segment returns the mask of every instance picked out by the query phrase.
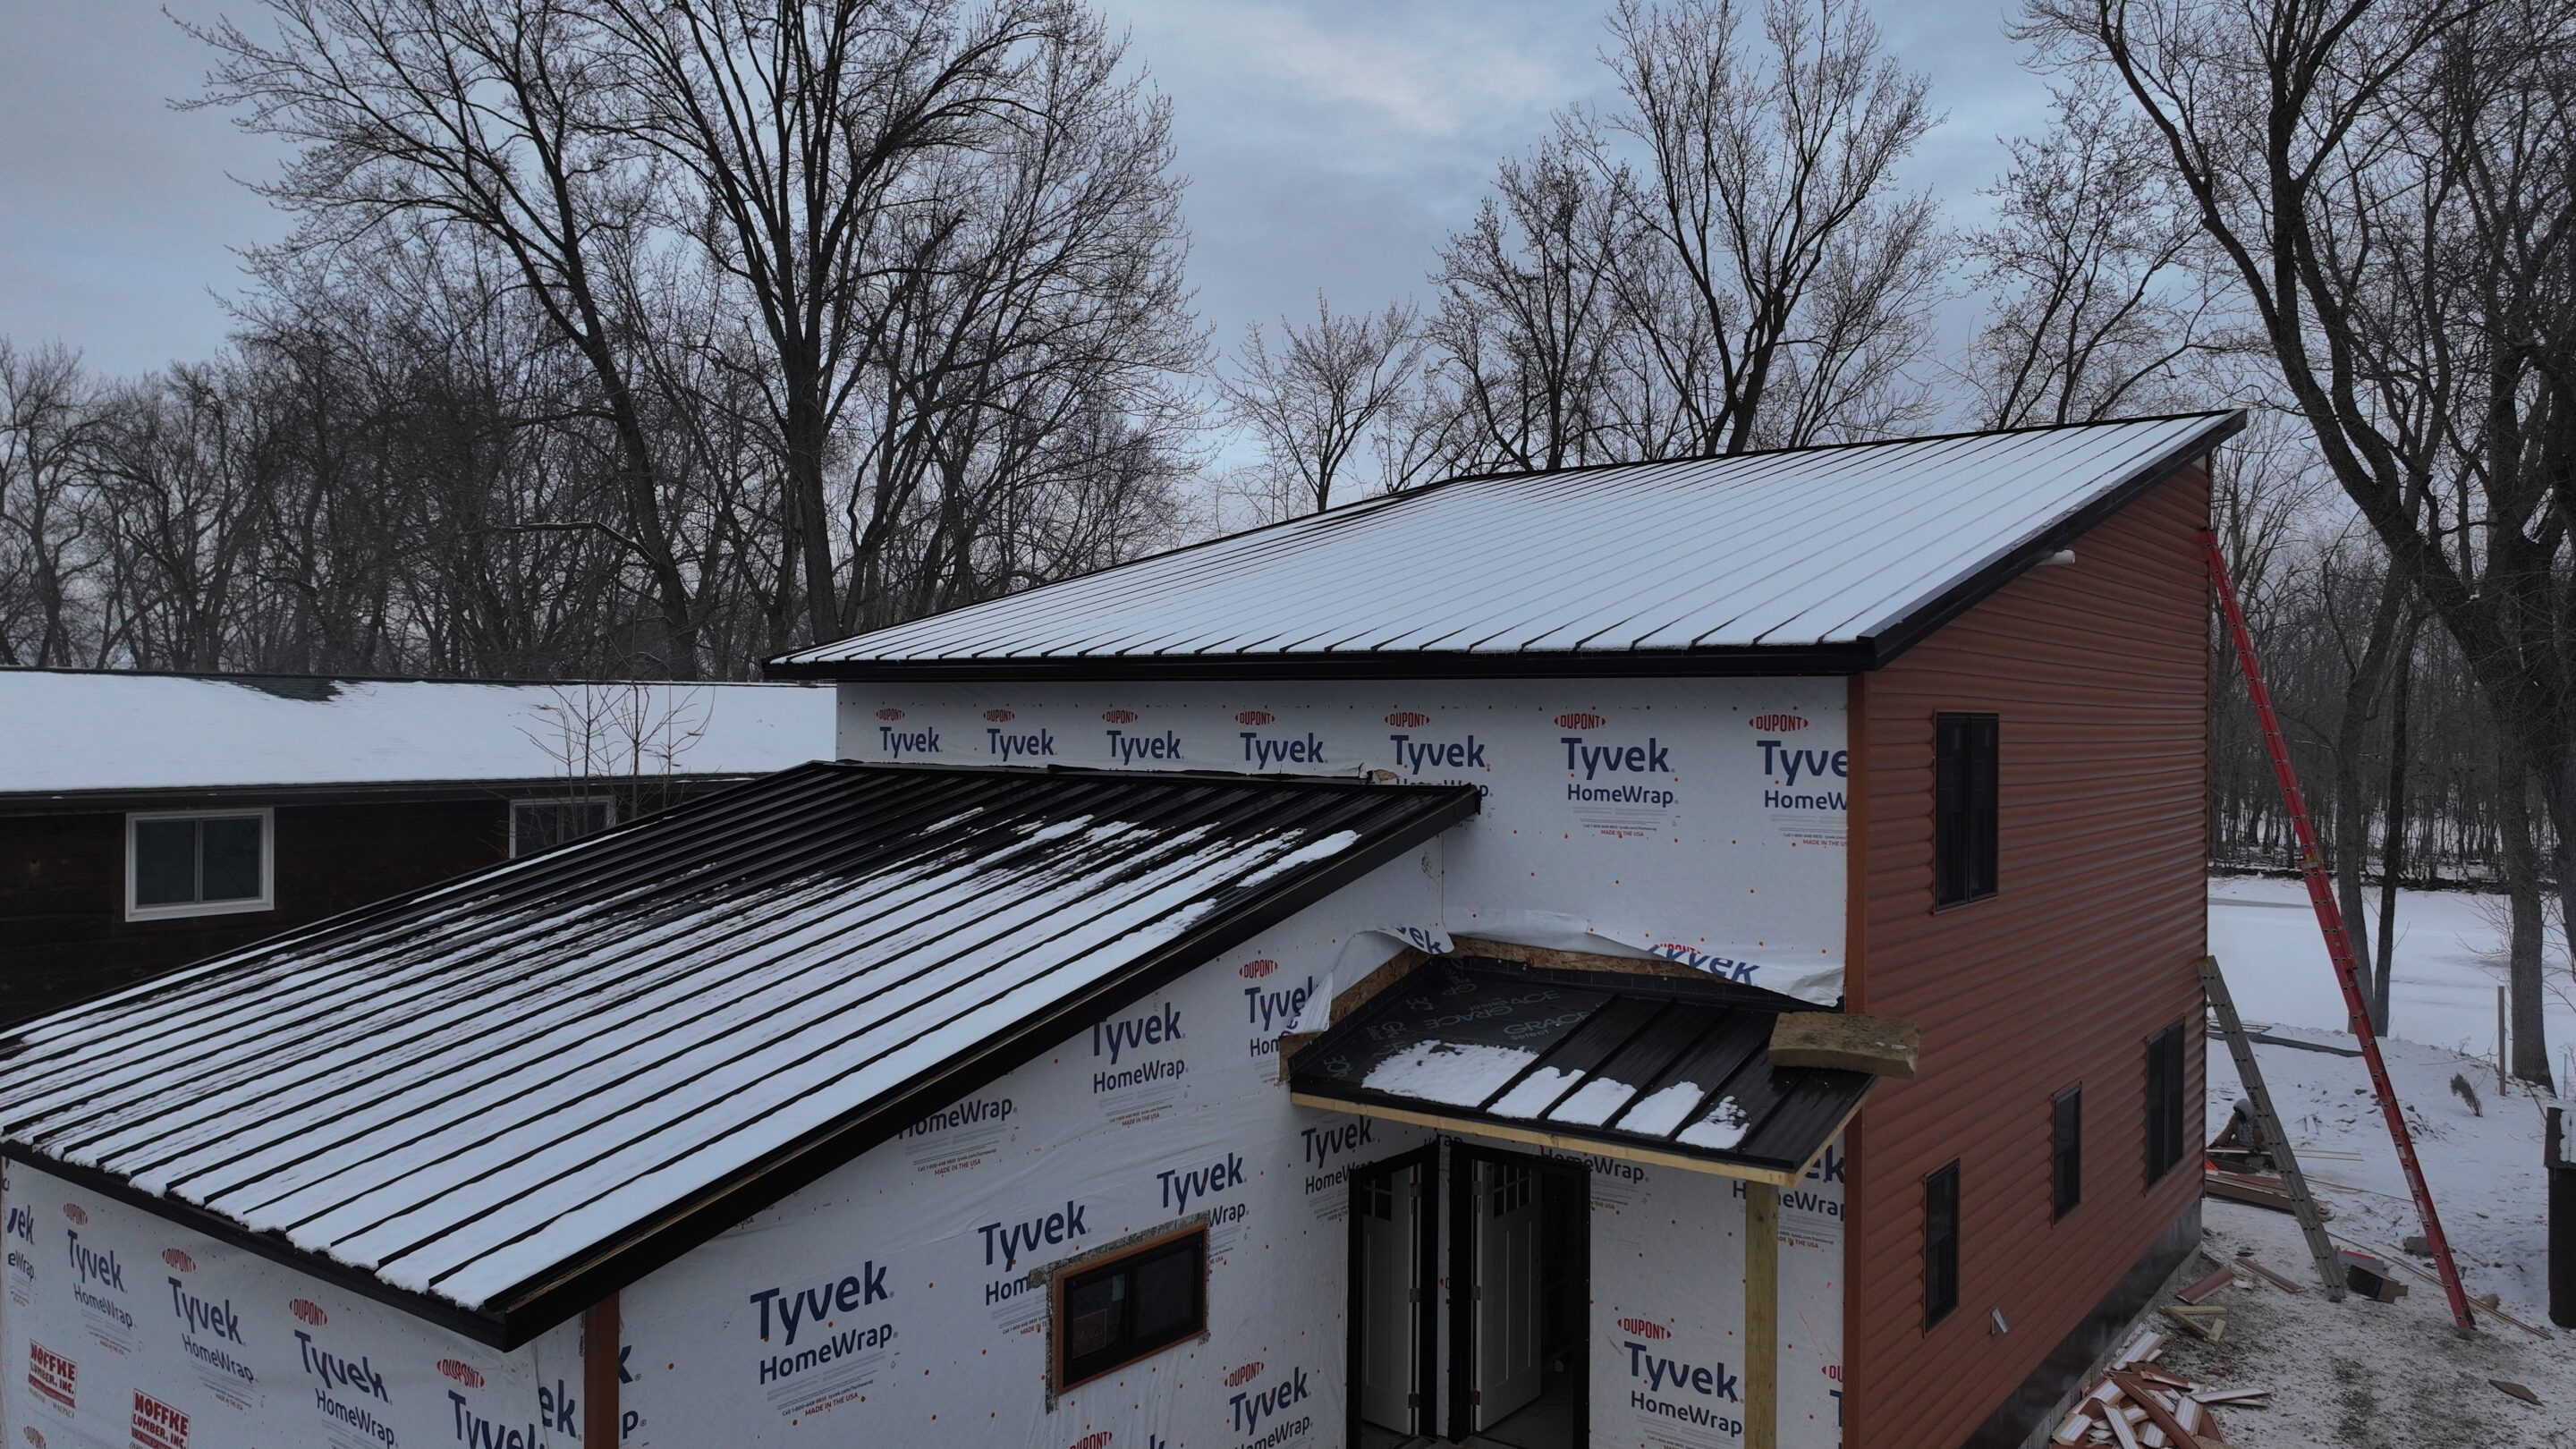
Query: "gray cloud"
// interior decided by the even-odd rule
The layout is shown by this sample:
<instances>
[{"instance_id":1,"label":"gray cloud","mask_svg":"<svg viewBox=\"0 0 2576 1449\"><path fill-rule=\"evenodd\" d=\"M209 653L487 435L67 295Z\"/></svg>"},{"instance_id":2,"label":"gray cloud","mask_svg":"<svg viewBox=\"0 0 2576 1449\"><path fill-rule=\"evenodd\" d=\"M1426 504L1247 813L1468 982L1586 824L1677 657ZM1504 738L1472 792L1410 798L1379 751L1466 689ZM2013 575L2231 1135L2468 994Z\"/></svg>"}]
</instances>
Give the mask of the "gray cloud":
<instances>
[{"instance_id":1,"label":"gray cloud","mask_svg":"<svg viewBox=\"0 0 2576 1449\"><path fill-rule=\"evenodd\" d=\"M1103 0L1112 20L1132 32L1131 55L1173 99L1195 243L1192 267L1202 315L1229 348L1249 323L1307 311L1318 288L1349 309L1421 294L1440 239L1470 216L1496 161L1532 145L1557 107L1608 98L1598 8L1546 0ZM0 332L23 341L62 339L108 371L135 371L210 353L229 325L217 296L240 285L237 249L281 237L287 223L235 180L272 174L280 152L215 111L174 112L168 102L195 94L206 64L203 50L148 0L0 0ZM2031 125L2045 96L2040 82L2017 67L1996 0L1941 0L1880 9L1894 51L1928 74L1949 122L1926 142L1911 175L1969 220L2002 157L1996 137ZM257 17L246 0L170 0L170 11L191 20Z\"/></svg>"}]
</instances>

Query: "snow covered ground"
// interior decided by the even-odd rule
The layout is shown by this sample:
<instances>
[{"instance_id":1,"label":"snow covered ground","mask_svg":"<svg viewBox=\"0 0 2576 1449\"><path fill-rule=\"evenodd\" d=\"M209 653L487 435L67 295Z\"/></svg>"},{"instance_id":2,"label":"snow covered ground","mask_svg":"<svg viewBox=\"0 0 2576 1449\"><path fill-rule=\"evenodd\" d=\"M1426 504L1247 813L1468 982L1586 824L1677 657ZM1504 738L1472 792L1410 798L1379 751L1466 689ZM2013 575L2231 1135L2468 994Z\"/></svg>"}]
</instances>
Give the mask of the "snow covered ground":
<instances>
[{"instance_id":1,"label":"snow covered ground","mask_svg":"<svg viewBox=\"0 0 2576 1449\"><path fill-rule=\"evenodd\" d=\"M2388 1044L2389 1067L2470 1294L2496 1293L2503 1311L2551 1334L2544 1340L2489 1316L2473 1336L2453 1332L2439 1287L2409 1275L2410 1293L2395 1303L2324 1301L2293 1217L2216 1200L2205 1204L2205 1248L2222 1261L2244 1249L2309 1289L2295 1296L2261 1283L2230 1289L2215 1300L2229 1307L2228 1337L2216 1345L2178 1340L2168 1346L2166 1365L2217 1387L2272 1387L2273 1407L2223 1413L2231 1444L2277 1448L2462 1445L2571 1449L2576 1443L2576 1333L2548 1329L2540 1104L2527 1092L2496 1093L2492 1068L2443 1050L2400 1040ZM2260 1044L2256 1057L2313 1186L2330 1210L2329 1232L2386 1256L2396 1254L2419 1224L2359 1058ZM2229 1053L2212 1043L2207 1126L2214 1136L2241 1091ZM2286 1027L2280 1035L2350 1049L2354 1040L2338 1033ZM2490 1378L2522 1384L2542 1399L2536 1408L2491 1387ZM2451 1084L2455 1075L2471 1085L2476 1109Z\"/></svg>"},{"instance_id":2,"label":"snow covered ground","mask_svg":"<svg viewBox=\"0 0 2576 1449\"><path fill-rule=\"evenodd\" d=\"M2391 1035L2414 1042L2447 1047L2492 1059L2496 1033L2496 991L2504 977L2506 928L2499 895L2477 892L2404 890L2399 893ZM2303 884L2293 879L2213 876L2210 885L2209 947L2220 962L2240 1011L2248 1022L2343 1030L2347 1016ZM2567 974L2564 941L2553 939L2548 976L2550 988L2546 1025L2551 1059L2566 1086L2568 1052L2576 1043L2576 985Z\"/></svg>"},{"instance_id":3,"label":"snow covered ground","mask_svg":"<svg viewBox=\"0 0 2576 1449\"><path fill-rule=\"evenodd\" d=\"M2229 1443L2278 1449L2460 1445L2576 1449L2576 1333L2547 1328L2542 1102L2526 1089L2498 1090L2494 1065L2496 987L2502 982L2504 922L2494 896L2409 890L2400 894L2390 1069L2470 1294L2494 1293L2504 1313L2550 1333L2545 1340L2489 1316L2466 1338L2453 1331L2440 1288L2408 1274L2409 1295L2393 1304L2324 1300L2293 1217L2217 1200L2205 1204L2205 1251L2222 1262L2246 1251L2309 1289L2296 1296L2246 1278L2216 1299L2229 1309L2228 1337L2211 1345L2174 1333L2164 1364L2215 1387L2273 1389L2271 1408L2222 1410ZM2332 1214L2328 1229L2353 1245L2391 1257L2421 1227L2358 1056L2258 1044L2257 1059L2311 1183ZM2302 885L2295 880L2212 877L2209 938L2246 1021L2273 1034L2351 1052L2343 1004ZM2553 943L2548 1023L2552 1059L2565 1075L2576 1038L2576 1004L2561 944ZM2206 1127L2215 1136L2242 1091L2230 1053L2211 1042ZM2543 1401L2536 1408L2492 1387L2490 1379L2524 1385Z\"/></svg>"}]
</instances>

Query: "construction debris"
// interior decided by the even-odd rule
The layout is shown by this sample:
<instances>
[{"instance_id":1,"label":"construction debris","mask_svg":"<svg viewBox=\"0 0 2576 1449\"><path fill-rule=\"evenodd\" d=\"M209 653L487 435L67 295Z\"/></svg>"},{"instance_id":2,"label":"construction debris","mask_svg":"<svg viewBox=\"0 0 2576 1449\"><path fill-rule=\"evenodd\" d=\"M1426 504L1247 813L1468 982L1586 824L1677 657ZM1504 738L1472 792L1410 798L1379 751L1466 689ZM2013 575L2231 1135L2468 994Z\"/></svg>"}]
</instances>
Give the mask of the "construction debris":
<instances>
[{"instance_id":1,"label":"construction debris","mask_svg":"<svg viewBox=\"0 0 2576 1449\"><path fill-rule=\"evenodd\" d=\"M2541 1402L2537 1394L2527 1386L2514 1382L2491 1378L2487 1381L2493 1387L2509 1396L2538 1407Z\"/></svg>"},{"instance_id":2,"label":"construction debris","mask_svg":"<svg viewBox=\"0 0 2576 1449\"><path fill-rule=\"evenodd\" d=\"M2166 1340L2162 1335L2141 1328L2057 1428L2050 1442L2057 1445L2117 1445L2124 1449L2227 1449L2228 1444L2213 1408L2218 1405L2244 1409L2268 1407L2270 1390L2254 1388L2216 1389L2155 1366ZM2197 1307L2177 1315L2185 1323L2214 1322L2221 1309Z\"/></svg>"},{"instance_id":3,"label":"construction debris","mask_svg":"<svg viewBox=\"0 0 2576 1449\"><path fill-rule=\"evenodd\" d=\"M2176 1295L2183 1304L2196 1305L2200 1304L2234 1282L2234 1266L2222 1265L2203 1278L2179 1291Z\"/></svg>"},{"instance_id":4,"label":"construction debris","mask_svg":"<svg viewBox=\"0 0 2576 1449\"><path fill-rule=\"evenodd\" d=\"M2345 1248L2339 1254L2345 1270L2347 1287L2353 1292L2380 1302L2392 1302L2409 1292L2409 1285L2397 1278L2388 1261L2374 1255Z\"/></svg>"},{"instance_id":5,"label":"construction debris","mask_svg":"<svg viewBox=\"0 0 2576 1449\"><path fill-rule=\"evenodd\" d=\"M2205 1169L2204 1196L2295 1214L2297 1205L2280 1177L2263 1174L2232 1172L2212 1165ZM2320 1218L2332 1217L2331 1209L2321 1202L2317 1207Z\"/></svg>"},{"instance_id":6,"label":"construction debris","mask_svg":"<svg viewBox=\"0 0 2576 1449\"><path fill-rule=\"evenodd\" d=\"M2274 1270L2252 1257L2250 1250L2240 1250L2236 1265L2258 1276L2287 1293L2295 1295L2305 1292L2300 1284Z\"/></svg>"}]
</instances>

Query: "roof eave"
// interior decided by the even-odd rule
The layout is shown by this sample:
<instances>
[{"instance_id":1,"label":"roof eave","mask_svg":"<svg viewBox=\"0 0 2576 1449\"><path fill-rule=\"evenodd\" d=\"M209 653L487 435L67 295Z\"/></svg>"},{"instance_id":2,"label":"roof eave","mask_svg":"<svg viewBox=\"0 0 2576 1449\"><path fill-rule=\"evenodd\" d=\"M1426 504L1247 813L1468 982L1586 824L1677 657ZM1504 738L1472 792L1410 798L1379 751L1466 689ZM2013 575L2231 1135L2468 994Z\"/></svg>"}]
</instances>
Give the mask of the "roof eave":
<instances>
[{"instance_id":1,"label":"roof eave","mask_svg":"<svg viewBox=\"0 0 2576 1449\"><path fill-rule=\"evenodd\" d=\"M1511 652L1393 651L1230 654L998 657L922 660L770 661L764 670L781 679L890 683L1186 680L1592 678L1848 675L1873 668L1877 659L1868 641L1844 643L1671 650Z\"/></svg>"}]
</instances>

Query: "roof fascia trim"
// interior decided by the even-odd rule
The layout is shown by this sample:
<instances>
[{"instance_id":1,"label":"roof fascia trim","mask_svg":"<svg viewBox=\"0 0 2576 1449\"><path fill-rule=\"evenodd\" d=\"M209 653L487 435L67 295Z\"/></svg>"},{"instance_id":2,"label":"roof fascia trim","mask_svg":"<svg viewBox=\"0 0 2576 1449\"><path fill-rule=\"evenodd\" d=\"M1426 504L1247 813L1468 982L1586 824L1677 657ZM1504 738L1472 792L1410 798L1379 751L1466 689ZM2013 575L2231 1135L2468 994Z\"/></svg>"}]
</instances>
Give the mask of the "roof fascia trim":
<instances>
[{"instance_id":1,"label":"roof fascia trim","mask_svg":"<svg viewBox=\"0 0 2576 1449\"><path fill-rule=\"evenodd\" d=\"M1805 1168L1773 1168L1746 1162L1648 1148L1627 1140L1514 1125L1476 1115L1393 1105L1391 1099L1326 1093L1309 1088L1291 1088L1291 1102L1296 1105L1557 1150L1592 1155L1778 1187L1793 1186Z\"/></svg>"},{"instance_id":2,"label":"roof fascia trim","mask_svg":"<svg viewBox=\"0 0 2576 1449\"><path fill-rule=\"evenodd\" d=\"M781 679L888 683L975 682L1349 679L1599 678L1749 676L1844 676L1873 668L1877 659L1867 642L1847 644L1652 651L1482 653L1419 651L1378 651L1345 653L1002 657L929 660L771 661L764 670Z\"/></svg>"},{"instance_id":3,"label":"roof fascia trim","mask_svg":"<svg viewBox=\"0 0 2576 1449\"><path fill-rule=\"evenodd\" d=\"M1914 611L1881 622L1863 635L1872 657L1867 669L1882 667L1978 603L1996 593L2050 555L2070 545L2243 430L2249 420L2242 409L2212 419L2211 425L2140 466L2118 485L2024 543L1975 570Z\"/></svg>"}]
</instances>

